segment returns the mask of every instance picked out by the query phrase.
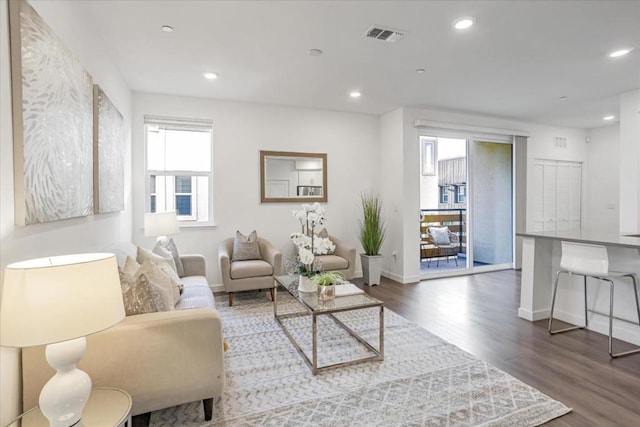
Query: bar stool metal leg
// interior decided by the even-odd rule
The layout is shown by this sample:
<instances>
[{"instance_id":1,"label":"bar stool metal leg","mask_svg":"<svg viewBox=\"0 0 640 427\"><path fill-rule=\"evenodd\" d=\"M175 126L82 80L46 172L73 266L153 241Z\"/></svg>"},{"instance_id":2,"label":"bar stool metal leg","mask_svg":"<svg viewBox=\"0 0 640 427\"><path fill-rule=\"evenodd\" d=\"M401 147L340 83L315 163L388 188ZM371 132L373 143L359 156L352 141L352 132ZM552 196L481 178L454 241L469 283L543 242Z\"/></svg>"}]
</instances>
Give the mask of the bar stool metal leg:
<instances>
[{"instance_id":1,"label":"bar stool metal leg","mask_svg":"<svg viewBox=\"0 0 640 427\"><path fill-rule=\"evenodd\" d=\"M549 319L548 332L552 335L578 329L583 329L586 327L584 326L574 326L557 330L552 330L553 316L554 311L559 279L561 273L568 274L570 277L573 273L562 271L561 270L557 272L553 290L552 302ZM586 297L587 299L586 290L586 276L585 278L585 325L587 321L586 312Z\"/></svg>"},{"instance_id":2,"label":"bar stool metal leg","mask_svg":"<svg viewBox=\"0 0 640 427\"><path fill-rule=\"evenodd\" d=\"M610 357L615 358L636 353L640 353L640 348L632 350L617 353L613 353L612 342L613 309L614 286L612 281L606 280L610 282L611 289L610 294L610 310L609 323L610 321L609 330L609 353ZM630 277L632 280L632 285L634 289L635 298L638 317L638 323L640 326L640 303L638 299L638 294L637 283L636 278L634 274L630 274L621 277Z\"/></svg>"}]
</instances>

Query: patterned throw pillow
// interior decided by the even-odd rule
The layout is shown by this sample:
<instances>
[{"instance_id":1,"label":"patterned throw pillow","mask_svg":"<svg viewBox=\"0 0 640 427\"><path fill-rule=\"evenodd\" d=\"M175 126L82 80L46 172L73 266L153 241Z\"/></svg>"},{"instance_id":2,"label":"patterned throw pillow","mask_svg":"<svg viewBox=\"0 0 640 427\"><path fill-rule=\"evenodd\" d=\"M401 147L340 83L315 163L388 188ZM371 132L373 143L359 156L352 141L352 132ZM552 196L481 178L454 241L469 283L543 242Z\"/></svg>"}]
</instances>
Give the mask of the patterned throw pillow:
<instances>
[{"instance_id":1,"label":"patterned throw pillow","mask_svg":"<svg viewBox=\"0 0 640 427\"><path fill-rule=\"evenodd\" d=\"M136 276L145 275L150 284L156 287L160 295L162 296L165 306L170 307L168 310L173 310L180 298L180 283L172 278L168 272L172 268L165 263L156 264L147 259L137 271Z\"/></svg>"},{"instance_id":2,"label":"patterned throw pillow","mask_svg":"<svg viewBox=\"0 0 640 427\"><path fill-rule=\"evenodd\" d=\"M262 259L258 241L257 233L254 229L247 237L238 231L236 231L233 248L232 261L253 260Z\"/></svg>"},{"instance_id":3,"label":"patterned throw pillow","mask_svg":"<svg viewBox=\"0 0 640 427\"><path fill-rule=\"evenodd\" d=\"M449 236L449 231L448 227L430 227L429 230L433 237L434 243L437 245L449 245L451 242Z\"/></svg>"},{"instance_id":4,"label":"patterned throw pillow","mask_svg":"<svg viewBox=\"0 0 640 427\"><path fill-rule=\"evenodd\" d=\"M127 316L167 310L162 299L156 288L152 287L144 274L136 277L126 273L119 269L121 286L125 311Z\"/></svg>"}]
</instances>

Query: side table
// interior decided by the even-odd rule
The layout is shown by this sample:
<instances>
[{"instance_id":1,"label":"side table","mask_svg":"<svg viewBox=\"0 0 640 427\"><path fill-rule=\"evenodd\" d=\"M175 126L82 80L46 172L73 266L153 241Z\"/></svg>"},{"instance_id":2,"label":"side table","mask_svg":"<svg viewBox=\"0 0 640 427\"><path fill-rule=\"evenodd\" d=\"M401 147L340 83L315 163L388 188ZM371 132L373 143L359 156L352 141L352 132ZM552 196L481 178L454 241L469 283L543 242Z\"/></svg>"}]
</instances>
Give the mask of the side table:
<instances>
[{"instance_id":1,"label":"side table","mask_svg":"<svg viewBox=\"0 0 640 427\"><path fill-rule=\"evenodd\" d=\"M130 394L120 389L104 387L93 388L83 412L83 416L80 424L84 427L112 426L123 427L132 427L131 417L132 401ZM34 407L23 414L7 426L10 427L49 427L49 422L41 412L39 407Z\"/></svg>"}]
</instances>

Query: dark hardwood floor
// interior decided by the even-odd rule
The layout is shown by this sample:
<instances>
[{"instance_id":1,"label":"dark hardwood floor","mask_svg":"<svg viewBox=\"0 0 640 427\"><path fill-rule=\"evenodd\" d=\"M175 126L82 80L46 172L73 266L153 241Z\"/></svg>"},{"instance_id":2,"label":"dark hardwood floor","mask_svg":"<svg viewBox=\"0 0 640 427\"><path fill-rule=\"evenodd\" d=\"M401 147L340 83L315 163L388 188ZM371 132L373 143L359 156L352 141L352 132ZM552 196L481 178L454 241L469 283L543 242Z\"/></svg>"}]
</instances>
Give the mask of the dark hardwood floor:
<instances>
[{"instance_id":1,"label":"dark hardwood floor","mask_svg":"<svg viewBox=\"0 0 640 427\"><path fill-rule=\"evenodd\" d=\"M520 295L520 272L513 270L502 271L450 278L428 280L415 284L402 285L384 278L380 286L371 287L362 285L362 279L352 280L369 294L383 301L388 308L477 357L488 362L573 409L571 413L545 424L549 426L619 426L640 427L640 354L611 360L607 352L607 337L592 331L578 330L553 336L548 335L546 321L530 322L517 317ZM622 349L633 348L625 343L615 342Z\"/></svg>"}]
</instances>

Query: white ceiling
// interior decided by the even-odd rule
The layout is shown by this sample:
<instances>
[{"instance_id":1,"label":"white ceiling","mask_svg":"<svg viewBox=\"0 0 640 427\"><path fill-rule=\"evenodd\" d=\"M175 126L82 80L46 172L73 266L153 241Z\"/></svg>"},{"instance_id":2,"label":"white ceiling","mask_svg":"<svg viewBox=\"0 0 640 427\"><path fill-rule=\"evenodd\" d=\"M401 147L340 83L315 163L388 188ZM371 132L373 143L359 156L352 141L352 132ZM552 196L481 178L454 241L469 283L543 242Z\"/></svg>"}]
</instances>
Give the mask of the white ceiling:
<instances>
[{"instance_id":1,"label":"white ceiling","mask_svg":"<svg viewBox=\"0 0 640 427\"><path fill-rule=\"evenodd\" d=\"M263 1L106 1L86 0L76 6L84 8L92 26L101 32L108 50L133 90L141 91L375 114L381 114L402 106L465 111L553 125L589 128L603 125L602 117L607 114L618 115L617 94L640 88L640 1ZM363 38L363 34L373 23L407 32L403 39L394 44ZM475 16L476 24L464 33L455 32L451 23L460 16ZM636 47L628 56L610 60L606 54L620 47ZM211 82L202 77L203 71L218 71L220 78ZM348 96L349 90L360 89L362 97L355 101ZM306 52L313 47L324 51L324 55L313 57ZM165 24L175 27L173 33L162 32L160 27ZM416 68L424 68L427 72L417 75Z\"/></svg>"}]
</instances>

